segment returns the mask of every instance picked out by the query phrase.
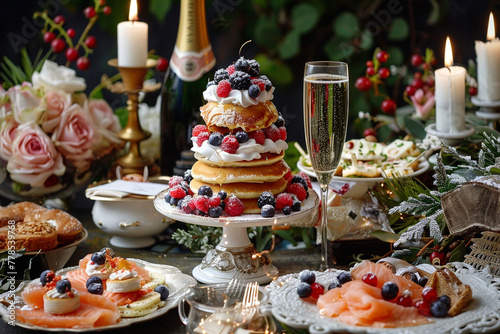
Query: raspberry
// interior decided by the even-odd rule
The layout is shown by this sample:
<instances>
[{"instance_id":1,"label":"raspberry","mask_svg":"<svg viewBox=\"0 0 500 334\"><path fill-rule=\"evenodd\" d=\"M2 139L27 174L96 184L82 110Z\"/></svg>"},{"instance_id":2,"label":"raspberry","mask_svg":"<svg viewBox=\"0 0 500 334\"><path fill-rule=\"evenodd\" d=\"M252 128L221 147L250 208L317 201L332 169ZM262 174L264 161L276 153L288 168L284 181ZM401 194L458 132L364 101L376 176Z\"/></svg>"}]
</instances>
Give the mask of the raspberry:
<instances>
[{"instance_id":1,"label":"raspberry","mask_svg":"<svg viewBox=\"0 0 500 334\"><path fill-rule=\"evenodd\" d=\"M170 189L169 193L172 198L180 199L185 197L186 195L186 193L184 189L179 185L177 185Z\"/></svg>"},{"instance_id":2,"label":"raspberry","mask_svg":"<svg viewBox=\"0 0 500 334\"><path fill-rule=\"evenodd\" d=\"M281 140L286 141L287 137L287 132L285 127L280 127L278 128L280 132Z\"/></svg>"},{"instance_id":3,"label":"raspberry","mask_svg":"<svg viewBox=\"0 0 500 334\"><path fill-rule=\"evenodd\" d=\"M239 147L239 143L237 139L234 135L227 135L223 140L221 145L221 149L225 152L232 154L236 153Z\"/></svg>"},{"instance_id":4,"label":"raspberry","mask_svg":"<svg viewBox=\"0 0 500 334\"><path fill-rule=\"evenodd\" d=\"M220 69L216 71L214 75L214 80L216 84L224 80L228 80L229 78L229 74L227 70L225 69Z\"/></svg>"},{"instance_id":5,"label":"raspberry","mask_svg":"<svg viewBox=\"0 0 500 334\"><path fill-rule=\"evenodd\" d=\"M172 188L178 185L180 185L181 181L184 181L184 178L180 176L174 176L172 177L171 177L168 184L170 188Z\"/></svg>"},{"instance_id":6,"label":"raspberry","mask_svg":"<svg viewBox=\"0 0 500 334\"><path fill-rule=\"evenodd\" d=\"M235 71L234 65L231 65L226 68L228 69L226 69L229 75L232 75Z\"/></svg>"},{"instance_id":7,"label":"raspberry","mask_svg":"<svg viewBox=\"0 0 500 334\"><path fill-rule=\"evenodd\" d=\"M271 90L272 86L272 85L271 81L266 77L268 76L263 75L258 78L262 80L263 80L265 84L265 88L267 92L268 91Z\"/></svg>"},{"instance_id":8,"label":"raspberry","mask_svg":"<svg viewBox=\"0 0 500 334\"><path fill-rule=\"evenodd\" d=\"M299 175L306 181L308 188L312 188L312 183L310 177L306 174L304 172L300 171L300 172L296 174Z\"/></svg>"},{"instance_id":9,"label":"raspberry","mask_svg":"<svg viewBox=\"0 0 500 334\"><path fill-rule=\"evenodd\" d=\"M196 142L198 146L201 146L203 143L204 142L209 139L210 135L209 132L201 132L198 136Z\"/></svg>"},{"instance_id":10,"label":"raspberry","mask_svg":"<svg viewBox=\"0 0 500 334\"><path fill-rule=\"evenodd\" d=\"M225 209L227 213L231 216L240 216L243 212L245 208L243 204L240 199L239 200L236 196L232 195L226 201L226 207Z\"/></svg>"},{"instance_id":11,"label":"raspberry","mask_svg":"<svg viewBox=\"0 0 500 334\"><path fill-rule=\"evenodd\" d=\"M208 203L209 207L216 207L220 206L221 201L220 197L216 196L214 196L209 198Z\"/></svg>"},{"instance_id":12,"label":"raspberry","mask_svg":"<svg viewBox=\"0 0 500 334\"><path fill-rule=\"evenodd\" d=\"M186 213L191 214L194 212L195 208L193 200L193 198L189 195L185 197L182 202L181 209L182 210Z\"/></svg>"},{"instance_id":13,"label":"raspberry","mask_svg":"<svg viewBox=\"0 0 500 334\"><path fill-rule=\"evenodd\" d=\"M206 196L198 196L193 200L196 208L197 209L205 213L207 213L209 209L209 205L208 202L209 198Z\"/></svg>"},{"instance_id":14,"label":"raspberry","mask_svg":"<svg viewBox=\"0 0 500 334\"><path fill-rule=\"evenodd\" d=\"M197 125L193 128L192 133L192 135L193 137L197 137L201 132L208 132L208 128L204 125Z\"/></svg>"},{"instance_id":15,"label":"raspberry","mask_svg":"<svg viewBox=\"0 0 500 334\"><path fill-rule=\"evenodd\" d=\"M265 135L263 131L261 130L255 130L257 131L250 132L248 133L250 138L255 140L257 144L263 145L265 142Z\"/></svg>"},{"instance_id":16,"label":"raspberry","mask_svg":"<svg viewBox=\"0 0 500 334\"><path fill-rule=\"evenodd\" d=\"M266 137L267 138L271 139L274 142L281 139L281 135L279 130L278 129L275 125L271 125L270 127L266 128L263 130Z\"/></svg>"},{"instance_id":17,"label":"raspberry","mask_svg":"<svg viewBox=\"0 0 500 334\"><path fill-rule=\"evenodd\" d=\"M265 191L259 196L258 201L257 203L259 208L261 208L265 205L270 205L274 207L276 205L276 201L272 193L268 191Z\"/></svg>"},{"instance_id":18,"label":"raspberry","mask_svg":"<svg viewBox=\"0 0 500 334\"><path fill-rule=\"evenodd\" d=\"M291 183L287 188L287 192L294 194L297 196L298 200L302 202L303 201L307 198L307 192L304 187L301 183ZM290 203L290 207L293 203L293 201L291 205Z\"/></svg>"},{"instance_id":19,"label":"raspberry","mask_svg":"<svg viewBox=\"0 0 500 334\"><path fill-rule=\"evenodd\" d=\"M294 177L290 180L289 185L293 183L298 183L302 184L306 191L307 191L309 187L307 182L302 176L297 174L298 175L292 176Z\"/></svg>"},{"instance_id":20,"label":"raspberry","mask_svg":"<svg viewBox=\"0 0 500 334\"><path fill-rule=\"evenodd\" d=\"M264 91L265 89L265 82L263 80L259 79L253 79L251 80L252 84L258 85L260 89L260 91Z\"/></svg>"},{"instance_id":21,"label":"raspberry","mask_svg":"<svg viewBox=\"0 0 500 334\"><path fill-rule=\"evenodd\" d=\"M292 177L292 175L291 170L287 170L289 171L283 176L285 180L289 181Z\"/></svg>"},{"instance_id":22,"label":"raspberry","mask_svg":"<svg viewBox=\"0 0 500 334\"><path fill-rule=\"evenodd\" d=\"M284 207L289 206L291 207L293 204L293 199L291 195L287 193L280 193L276 198L276 209L279 210L283 209Z\"/></svg>"},{"instance_id":23,"label":"raspberry","mask_svg":"<svg viewBox=\"0 0 500 334\"><path fill-rule=\"evenodd\" d=\"M254 59L250 59L252 60L248 60L249 67L248 74L252 77L258 77L260 72L260 64ZM260 89L263 90L265 89Z\"/></svg>"},{"instance_id":24,"label":"raspberry","mask_svg":"<svg viewBox=\"0 0 500 334\"><path fill-rule=\"evenodd\" d=\"M225 80L223 80L218 83L216 91L218 96L221 97L226 97L229 95L232 86L229 81Z\"/></svg>"},{"instance_id":25,"label":"raspberry","mask_svg":"<svg viewBox=\"0 0 500 334\"><path fill-rule=\"evenodd\" d=\"M231 76L230 74L229 80L232 89L243 90L247 90L251 85L251 78L249 74L241 71L235 71Z\"/></svg>"}]
</instances>

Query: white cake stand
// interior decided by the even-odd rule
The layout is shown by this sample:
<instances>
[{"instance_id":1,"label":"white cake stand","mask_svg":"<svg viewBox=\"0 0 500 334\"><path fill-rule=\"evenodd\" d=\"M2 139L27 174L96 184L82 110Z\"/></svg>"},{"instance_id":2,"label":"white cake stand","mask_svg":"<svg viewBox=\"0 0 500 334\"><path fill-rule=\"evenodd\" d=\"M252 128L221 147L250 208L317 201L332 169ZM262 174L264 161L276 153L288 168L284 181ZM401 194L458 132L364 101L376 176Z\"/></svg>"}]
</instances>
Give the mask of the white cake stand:
<instances>
[{"instance_id":1,"label":"white cake stand","mask_svg":"<svg viewBox=\"0 0 500 334\"><path fill-rule=\"evenodd\" d=\"M300 211L287 216L280 213L271 218L265 218L258 214L246 214L241 216L213 218L187 214L166 202L164 198L168 191L168 189L157 194L153 202L157 211L171 219L191 224L219 227L223 227L223 236L220 242L213 250L209 251L200 264L193 269L193 276L199 281L205 283L228 283L239 270L246 273L245 280L257 281L261 284L269 282L278 276L278 269L271 264L268 254L259 254L248 237L247 227L282 225L309 227L313 226L316 221L318 213L319 198L314 190L309 189L309 196L303 203Z\"/></svg>"}]
</instances>

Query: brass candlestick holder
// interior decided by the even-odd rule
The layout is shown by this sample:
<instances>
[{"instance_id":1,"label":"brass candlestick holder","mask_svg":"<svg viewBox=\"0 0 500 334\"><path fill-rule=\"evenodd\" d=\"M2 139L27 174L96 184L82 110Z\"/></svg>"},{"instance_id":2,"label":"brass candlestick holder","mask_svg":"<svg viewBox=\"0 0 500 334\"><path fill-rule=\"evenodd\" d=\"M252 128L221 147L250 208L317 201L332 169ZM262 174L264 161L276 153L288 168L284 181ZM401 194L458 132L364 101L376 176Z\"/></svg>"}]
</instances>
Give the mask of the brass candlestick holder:
<instances>
[{"instance_id":1,"label":"brass candlestick holder","mask_svg":"<svg viewBox=\"0 0 500 334\"><path fill-rule=\"evenodd\" d=\"M110 173L114 174L117 166L121 166L123 175L132 174L143 174L146 167L149 176L160 175L160 168L154 162L147 158L142 156L140 149L140 142L149 138L151 133L142 129L138 114L138 101L140 92L153 92L160 88L161 84L147 85L143 84L145 76L149 68L156 66L157 61L152 59L147 60L146 66L142 67L122 67L118 65L118 59L110 59L108 65L118 68L122 78L122 82L118 82L108 87L113 93L126 93L128 96L127 106L128 114L128 120L126 126L118 133L118 137L123 140L129 142L129 152L117 160Z\"/></svg>"}]
</instances>

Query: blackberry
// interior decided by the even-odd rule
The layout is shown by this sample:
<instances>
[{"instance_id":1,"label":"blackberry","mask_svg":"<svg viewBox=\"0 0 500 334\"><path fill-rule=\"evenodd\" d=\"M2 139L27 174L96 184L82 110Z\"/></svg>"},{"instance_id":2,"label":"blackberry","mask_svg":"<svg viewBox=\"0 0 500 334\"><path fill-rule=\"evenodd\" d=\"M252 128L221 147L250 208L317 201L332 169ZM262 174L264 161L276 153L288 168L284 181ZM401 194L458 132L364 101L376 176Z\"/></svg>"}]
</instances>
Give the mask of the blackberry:
<instances>
[{"instance_id":1,"label":"blackberry","mask_svg":"<svg viewBox=\"0 0 500 334\"><path fill-rule=\"evenodd\" d=\"M209 197L212 197L213 193L212 189L208 186L206 185L202 185L198 190L198 195L205 195Z\"/></svg>"},{"instance_id":2,"label":"blackberry","mask_svg":"<svg viewBox=\"0 0 500 334\"><path fill-rule=\"evenodd\" d=\"M222 209L220 206L216 206L209 209L208 214L209 216L213 218L217 218L221 216L223 210Z\"/></svg>"},{"instance_id":3,"label":"blackberry","mask_svg":"<svg viewBox=\"0 0 500 334\"><path fill-rule=\"evenodd\" d=\"M229 77L229 81L232 89L245 90L246 90L252 85L251 81L251 77L247 73L240 71L236 71Z\"/></svg>"},{"instance_id":4,"label":"blackberry","mask_svg":"<svg viewBox=\"0 0 500 334\"><path fill-rule=\"evenodd\" d=\"M258 201L258 207L261 208L265 205L268 204L274 207L276 205L276 201L272 193L268 191L265 191L259 196Z\"/></svg>"},{"instance_id":5,"label":"blackberry","mask_svg":"<svg viewBox=\"0 0 500 334\"><path fill-rule=\"evenodd\" d=\"M244 131L240 131L236 133L235 136L239 143L244 143L248 141L249 139L248 133L247 133Z\"/></svg>"},{"instance_id":6,"label":"blackberry","mask_svg":"<svg viewBox=\"0 0 500 334\"><path fill-rule=\"evenodd\" d=\"M294 175L291 181L292 185L294 183L299 183L303 185L305 190L308 191L308 187L307 182L303 177L299 175Z\"/></svg>"},{"instance_id":7,"label":"blackberry","mask_svg":"<svg viewBox=\"0 0 500 334\"><path fill-rule=\"evenodd\" d=\"M266 218L273 217L275 214L275 209L272 205L266 204L261 209L261 215L264 217L268 217Z\"/></svg>"},{"instance_id":8,"label":"blackberry","mask_svg":"<svg viewBox=\"0 0 500 334\"><path fill-rule=\"evenodd\" d=\"M278 118L274 124L275 126L279 128L280 127L285 126L285 121L281 114L280 114Z\"/></svg>"},{"instance_id":9,"label":"blackberry","mask_svg":"<svg viewBox=\"0 0 500 334\"><path fill-rule=\"evenodd\" d=\"M224 80L228 80L229 78L229 74L226 69L220 69L216 71L214 75L214 80L215 84L217 84L221 81Z\"/></svg>"},{"instance_id":10,"label":"blackberry","mask_svg":"<svg viewBox=\"0 0 500 334\"><path fill-rule=\"evenodd\" d=\"M248 89L249 96L254 99L258 97L260 93L260 89L258 85L254 84L252 84Z\"/></svg>"},{"instance_id":11,"label":"blackberry","mask_svg":"<svg viewBox=\"0 0 500 334\"><path fill-rule=\"evenodd\" d=\"M208 88L209 86L216 85L215 81L210 81L208 82L206 87Z\"/></svg>"},{"instance_id":12,"label":"blackberry","mask_svg":"<svg viewBox=\"0 0 500 334\"><path fill-rule=\"evenodd\" d=\"M290 215L292 211L292 210L290 206L287 206L283 207L282 211L284 215Z\"/></svg>"},{"instance_id":13,"label":"blackberry","mask_svg":"<svg viewBox=\"0 0 500 334\"><path fill-rule=\"evenodd\" d=\"M184 171L184 177L183 175L184 181L187 181L185 182L189 183L191 182L193 178L191 174L191 169Z\"/></svg>"},{"instance_id":14,"label":"blackberry","mask_svg":"<svg viewBox=\"0 0 500 334\"><path fill-rule=\"evenodd\" d=\"M300 211L301 207L301 202L297 200L294 200L293 205L292 203L291 209L296 212Z\"/></svg>"},{"instance_id":15,"label":"blackberry","mask_svg":"<svg viewBox=\"0 0 500 334\"><path fill-rule=\"evenodd\" d=\"M210 136L208 140L210 145L216 146L220 146L222 142L223 138L223 136L221 133L217 132L213 132Z\"/></svg>"},{"instance_id":16,"label":"blackberry","mask_svg":"<svg viewBox=\"0 0 500 334\"><path fill-rule=\"evenodd\" d=\"M250 65L248 61L242 57L236 61L234 65L235 71L241 71L247 73L248 73L249 69L250 69Z\"/></svg>"},{"instance_id":17,"label":"blackberry","mask_svg":"<svg viewBox=\"0 0 500 334\"><path fill-rule=\"evenodd\" d=\"M218 193L218 195L221 200L222 201L226 199L227 197L227 192L223 190L220 190Z\"/></svg>"},{"instance_id":18,"label":"blackberry","mask_svg":"<svg viewBox=\"0 0 500 334\"><path fill-rule=\"evenodd\" d=\"M260 72L260 64L254 59L250 59L252 60L248 60L249 68L248 72L251 77L258 77Z\"/></svg>"}]
</instances>

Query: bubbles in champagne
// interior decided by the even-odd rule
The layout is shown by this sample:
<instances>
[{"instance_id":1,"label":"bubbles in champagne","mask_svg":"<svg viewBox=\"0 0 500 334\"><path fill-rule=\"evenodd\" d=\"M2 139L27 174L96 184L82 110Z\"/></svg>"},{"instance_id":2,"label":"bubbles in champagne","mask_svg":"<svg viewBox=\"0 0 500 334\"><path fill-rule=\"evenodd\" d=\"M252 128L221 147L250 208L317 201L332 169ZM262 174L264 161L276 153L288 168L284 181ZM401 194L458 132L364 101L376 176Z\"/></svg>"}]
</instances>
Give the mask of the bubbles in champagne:
<instances>
[{"instance_id":1,"label":"bubbles in champagne","mask_svg":"<svg viewBox=\"0 0 500 334\"><path fill-rule=\"evenodd\" d=\"M346 133L348 114L348 78L345 76L326 74L315 74L304 77L304 119L306 135L306 141L314 170L318 173L326 173L331 175L335 170L340 159Z\"/></svg>"}]
</instances>

